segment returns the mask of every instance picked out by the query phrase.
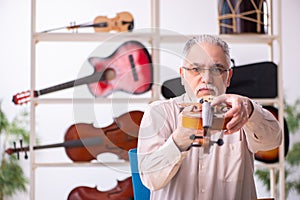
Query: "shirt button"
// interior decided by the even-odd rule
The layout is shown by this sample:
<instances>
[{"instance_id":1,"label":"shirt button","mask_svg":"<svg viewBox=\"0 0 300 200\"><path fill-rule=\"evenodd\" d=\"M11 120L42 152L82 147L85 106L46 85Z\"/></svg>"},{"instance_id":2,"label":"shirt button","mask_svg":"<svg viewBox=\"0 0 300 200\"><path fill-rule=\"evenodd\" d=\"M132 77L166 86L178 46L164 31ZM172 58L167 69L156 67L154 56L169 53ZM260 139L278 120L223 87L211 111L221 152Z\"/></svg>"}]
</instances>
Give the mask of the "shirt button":
<instances>
[{"instance_id":1,"label":"shirt button","mask_svg":"<svg viewBox=\"0 0 300 200\"><path fill-rule=\"evenodd\" d=\"M201 191L203 193L206 191L205 188L202 188Z\"/></svg>"}]
</instances>

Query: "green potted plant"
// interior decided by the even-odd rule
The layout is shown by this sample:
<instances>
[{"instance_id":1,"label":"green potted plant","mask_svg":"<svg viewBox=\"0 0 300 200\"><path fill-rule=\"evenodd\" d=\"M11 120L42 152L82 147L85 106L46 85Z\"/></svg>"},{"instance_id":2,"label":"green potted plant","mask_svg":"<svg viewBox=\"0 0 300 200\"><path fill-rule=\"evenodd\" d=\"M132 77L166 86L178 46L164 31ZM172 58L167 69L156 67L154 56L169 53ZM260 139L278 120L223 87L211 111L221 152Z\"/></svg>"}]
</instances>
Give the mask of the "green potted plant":
<instances>
[{"instance_id":1,"label":"green potted plant","mask_svg":"<svg viewBox=\"0 0 300 200\"><path fill-rule=\"evenodd\" d=\"M9 155L5 153L7 145L12 145L12 142L18 140L22 138L25 144L29 142L29 132L25 129L28 124L24 119L27 117L28 113L24 111L19 117L16 117L10 122L1 107L1 101L0 103L0 147L1 151L0 158L1 163L0 164L0 200L2 200L6 197L12 196L14 194L18 191L23 191L23 192L27 191L27 187L28 180L23 171L17 159L16 155Z\"/></svg>"},{"instance_id":2,"label":"green potted plant","mask_svg":"<svg viewBox=\"0 0 300 200\"><path fill-rule=\"evenodd\" d=\"M289 192L293 190L294 191L298 194L300 194L300 183L299 170L298 172L300 165L300 142L299 141L293 143L286 156L285 163L285 167L286 187L285 185L287 197L289 193ZM284 103L284 116L288 127L289 133L294 134L299 133L300 117L300 99L298 99L293 103L295 104L288 104L285 100ZM266 186L269 191L270 189L270 175L268 170L263 170L259 169L261 170L256 170L255 174L262 183ZM277 172L277 176L276 180L278 180L278 176L279 174Z\"/></svg>"}]
</instances>

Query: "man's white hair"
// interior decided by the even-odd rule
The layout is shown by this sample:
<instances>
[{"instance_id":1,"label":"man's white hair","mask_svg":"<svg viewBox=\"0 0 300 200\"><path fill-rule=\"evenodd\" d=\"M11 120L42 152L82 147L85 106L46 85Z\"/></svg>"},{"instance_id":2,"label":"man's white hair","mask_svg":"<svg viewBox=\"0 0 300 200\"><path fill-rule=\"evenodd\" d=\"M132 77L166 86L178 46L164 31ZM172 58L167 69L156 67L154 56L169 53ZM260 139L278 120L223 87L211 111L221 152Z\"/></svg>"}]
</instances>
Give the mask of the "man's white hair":
<instances>
[{"instance_id":1,"label":"man's white hair","mask_svg":"<svg viewBox=\"0 0 300 200\"><path fill-rule=\"evenodd\" d=\"M219 46L220 47L221 47L226 57L226 60L229 67L230 65L231 60L230 58L229 47L227 43L217 36L213 35L204 34L202 35L201 35L194 37L187 41L183 50L183 56L186 57L192 46L196 44L199 45L203 43L207 43Z\"/></svg>"}]
</instances>

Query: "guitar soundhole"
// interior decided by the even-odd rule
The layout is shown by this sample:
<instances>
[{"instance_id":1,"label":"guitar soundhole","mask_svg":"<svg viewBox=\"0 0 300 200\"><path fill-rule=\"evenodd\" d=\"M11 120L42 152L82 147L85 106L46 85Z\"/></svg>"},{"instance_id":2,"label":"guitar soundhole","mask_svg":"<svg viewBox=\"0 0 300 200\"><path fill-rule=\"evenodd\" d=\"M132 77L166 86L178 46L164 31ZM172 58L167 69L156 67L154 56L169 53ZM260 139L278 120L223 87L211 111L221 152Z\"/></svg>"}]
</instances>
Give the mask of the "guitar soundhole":
<instances>
[{"instance_id":1,"label":"guitar soundhole","mask_svg":"<svg viewBox=\"0 0 300 200\"><path fill-rule=\"evenodd\" d=\"M104 72L104 77L103 75L104 79L104 80L108 81L112 80L116 78L116 74L115 70L114 70L110 68L106 69Z\"/></svg>"}]
</instances>

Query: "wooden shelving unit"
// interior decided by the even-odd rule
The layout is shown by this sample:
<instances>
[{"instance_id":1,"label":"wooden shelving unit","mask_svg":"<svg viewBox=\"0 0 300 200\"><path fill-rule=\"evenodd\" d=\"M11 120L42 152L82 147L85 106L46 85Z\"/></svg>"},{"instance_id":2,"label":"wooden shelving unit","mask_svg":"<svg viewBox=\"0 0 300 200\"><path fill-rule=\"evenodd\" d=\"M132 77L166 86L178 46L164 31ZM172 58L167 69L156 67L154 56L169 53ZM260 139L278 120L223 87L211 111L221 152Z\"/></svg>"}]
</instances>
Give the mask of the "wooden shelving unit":
<instances>
[{"instance_id":1,"label":"wooden shelving unit","mask_svg":"<svg viewBox=\"0 0 300 200\"><path fill-rule=\"evenodd\" d=\"M37 55L36 45L45 42L97 42L110 40L116 42L124 42L128 40L137 40L149 44L153 63L155 64L160 63L160 48L161 44L174 43L184 43L187 39L195 35L187 35L183 38L176 35L168 34L164 34L160 32L160 0L151 0L151 26L156 28L149 29L149 32L142 33L134 32L124 33L120 34L116 33L40 33L36 32L36 23L37 19L36 12L36 5L38 0L31 0L31 77L31 91L36 90L36 73L38 66L36 65ZM282 71L281 32L281 0L275 0L277 7L277 14L278 18L277 27L278 30L275 36L272 28L270 34L262 35L251 34L235 35L220 35L221 38L231 44L266 44L269 48L269 60L273 62L275 48L277 48L277 54L279 58L278 67L278 96L274 99L255 99L262 104L274 104L278 106L279 114L279 119L283 128L283 104ZM36 138L36 106L47 104L73 104L74 98L36 98L31 95L30 104L31 102L30 115L30 133L31 131L30 144L31 171L30 180L30 199L35 200L35 184L36 176L35 169L42 167L94 167L100 165L93 163L37 163L35 159L35 153L33 149ZM265 167L270 169L271 181L271 197L278 197L276 189L275 176L275 171L279 170L280 175L279 180L280 185L279 190L279 200L285 200L285 194L284 158L284 146L280 146L280 158L278 163L268 165L263 163L257 164L257 168ZM136 98L131 101L134 103L147 103L161 98L160 86L154 84L151 93L151 97L141 98ZM98 104L110 104L113 100L109 98L83 98L81 99L76 99L76 103L87 104L91 102ZM154 66L154 83L161 83L160 77L161 73L160 68ZM120 98L114 99L114 103L121 103L129 100ZM106 163L110 165L129 165L126 161L125 163ZM270 1L271 5L275 2ZM273 19L271 22L274 23Z\"/></svg>"}]
</instances>

